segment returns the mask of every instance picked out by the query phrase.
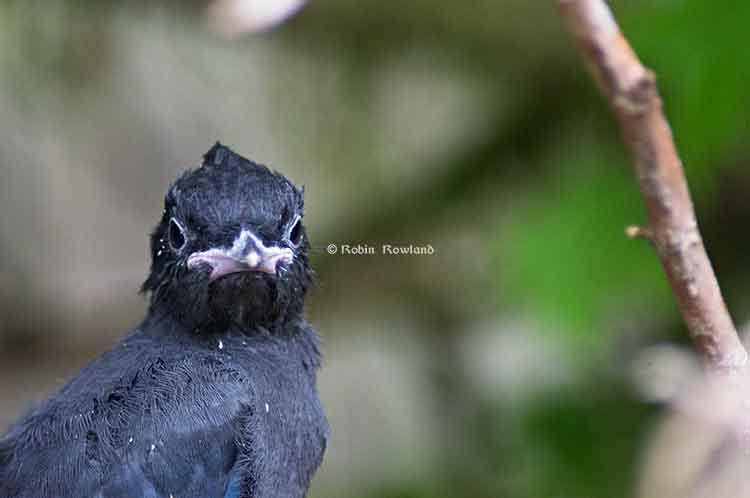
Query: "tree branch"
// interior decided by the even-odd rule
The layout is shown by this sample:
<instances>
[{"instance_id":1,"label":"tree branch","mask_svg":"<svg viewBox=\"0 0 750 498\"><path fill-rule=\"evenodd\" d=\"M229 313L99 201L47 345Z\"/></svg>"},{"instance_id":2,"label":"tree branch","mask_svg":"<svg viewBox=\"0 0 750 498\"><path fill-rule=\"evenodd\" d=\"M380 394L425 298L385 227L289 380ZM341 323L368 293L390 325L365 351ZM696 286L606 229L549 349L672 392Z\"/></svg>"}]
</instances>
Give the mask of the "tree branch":
<instances>
[{"instance_id":1,"label":"tree branch","mask_svg":"<svg viewBox=\"0 0 750 498\"><path fill-rule=\"evenodd\" d=\"M723 371L735 371L747 365L747 355L723 300L719 286L701 238L687 184L669 125L663 112L654 74L643 66L621 32L604 0L558 0L561 12L578 44L581 55L604 96L610 103L633 161L635 172L648 212L649 224L644 228L630 229L631 236L646 236L654 245L678 301L680 309L696 348L708 365Z\"/></svg>"}]
</instances>

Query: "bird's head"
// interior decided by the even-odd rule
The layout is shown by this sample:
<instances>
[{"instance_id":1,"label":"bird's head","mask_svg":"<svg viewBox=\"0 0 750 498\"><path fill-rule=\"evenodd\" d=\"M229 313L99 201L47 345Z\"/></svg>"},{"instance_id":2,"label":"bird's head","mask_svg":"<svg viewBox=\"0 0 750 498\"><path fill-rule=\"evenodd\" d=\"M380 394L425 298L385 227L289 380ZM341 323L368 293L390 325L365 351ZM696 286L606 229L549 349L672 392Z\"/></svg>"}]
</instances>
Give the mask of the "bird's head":
<instances>
[{"instance_id":1,"label":"bird's head","mask_svg":"<svg viewBox=\"0 0 750 498\"><path fill-rule=\"evenodd\" d=\"M169 314L186 326L197 329L223 327L233 323L248 326L257 325L270 328L302 314L305 295L314 278L308 259L309 246L303 223L303 193L282 175L242 157L218 142L205 156L200 168L188 171L176 180L166 194L163 216L151 236L152 263L151 271L141 290L150 293L152 311Z\"/></svg>"}]
</instances>

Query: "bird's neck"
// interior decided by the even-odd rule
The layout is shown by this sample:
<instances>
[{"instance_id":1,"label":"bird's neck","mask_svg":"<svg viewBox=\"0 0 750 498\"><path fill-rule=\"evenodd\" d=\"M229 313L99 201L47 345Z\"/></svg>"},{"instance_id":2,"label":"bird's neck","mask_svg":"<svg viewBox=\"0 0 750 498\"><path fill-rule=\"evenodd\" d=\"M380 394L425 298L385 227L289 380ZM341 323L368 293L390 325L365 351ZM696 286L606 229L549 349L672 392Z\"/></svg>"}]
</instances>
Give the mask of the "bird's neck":
<instances>
[{"instance_id":1,"label":"bird's neck","mask_svg":"<svg viewBox=\"0 0 750 498\"><path fill-rule=\"evenodd\" d=\"M239 312L223 314L219 316L215 314L197 314L186 312L152 302L147 316L144 323L160 325L160 329L171 331L175 333L193 336L215 337L239 332L249 336L256 335L284 336L292 334L306 324L303 310L289 310L284 314L274 317L263 314L256 314Z\"/></svg>"},{"instance_id":2,"label":"bird's neck","mask_svg":"<svg viewBox=\"0 0 750 498\"><path fill-rule=\"evenodd\" d=\"M222 330L214 329L189 329L175 320L172 316L162 314L157 311L148 314L138 329L142 333L167 340L191 345L191 347L205 347L216 352L217 344L219 349L229 348L231 344L250 345L261 348L264 344L274 348L284 345L299 354L307 369L314 374L319 368L321 364L320 340L314 329L301 317L293 322L289 321L283 329L271 330L261 326L247 327L233 324Z\"/></svg>"}]
</instances>

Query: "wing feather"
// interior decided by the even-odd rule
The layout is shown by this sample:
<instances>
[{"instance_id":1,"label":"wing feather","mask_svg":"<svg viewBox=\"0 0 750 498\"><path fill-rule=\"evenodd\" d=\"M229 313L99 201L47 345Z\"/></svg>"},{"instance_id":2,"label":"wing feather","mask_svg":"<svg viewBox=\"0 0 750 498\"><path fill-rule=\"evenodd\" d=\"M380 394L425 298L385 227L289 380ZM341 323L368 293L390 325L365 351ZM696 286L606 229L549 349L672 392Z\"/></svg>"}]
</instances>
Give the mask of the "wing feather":
<instances>
[{"instance_id":1,"label":"wing feather","mask_svg":"<svg viewBox=\"0 0 750 498\"><path fill-rule=\"evenodd\" d=\"M236 470L238 422L246 419L245 411L252 401L252 385L241 373L224 364L222 357L202 356L184 356L171 362L158 358L125 376L106 378L106 372L118 370L111 367L112 358L102 372L92 365L55 397L25 418L0 440L0 495L4 498L133 498L234 498L239 496L239 478ZM93 399L85 379L106 386Z\"/></svg>"}]
</instances>

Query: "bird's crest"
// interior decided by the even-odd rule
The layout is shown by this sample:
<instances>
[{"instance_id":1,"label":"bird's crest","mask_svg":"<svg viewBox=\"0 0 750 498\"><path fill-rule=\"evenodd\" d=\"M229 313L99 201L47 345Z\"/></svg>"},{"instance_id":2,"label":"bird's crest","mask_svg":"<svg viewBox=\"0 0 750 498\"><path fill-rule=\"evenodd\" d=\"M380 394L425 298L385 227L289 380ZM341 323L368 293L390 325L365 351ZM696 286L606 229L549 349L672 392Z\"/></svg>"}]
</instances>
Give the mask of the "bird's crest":
<instances>
[{"instance_id":1,"label":"bird's crest","mask_svg":"<svg viewBox=\"0 0 750 498\"><path fill-rule=\"evenodd\" d=\"M237 163L243 158L229 148L217 141L213 147L203 155L203 162L202 166L212 165L219 166L229 163Z\"/></svg>"}]
</instances>

